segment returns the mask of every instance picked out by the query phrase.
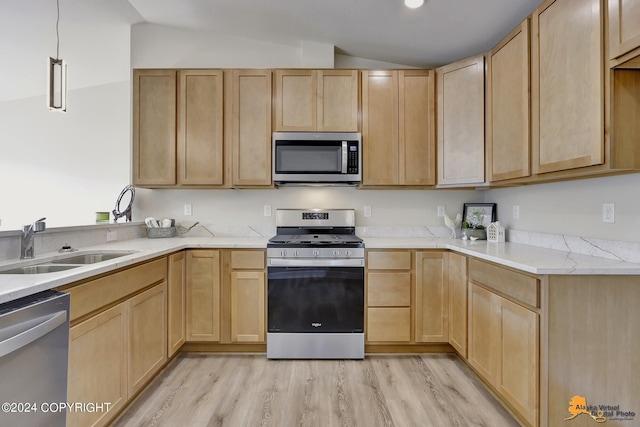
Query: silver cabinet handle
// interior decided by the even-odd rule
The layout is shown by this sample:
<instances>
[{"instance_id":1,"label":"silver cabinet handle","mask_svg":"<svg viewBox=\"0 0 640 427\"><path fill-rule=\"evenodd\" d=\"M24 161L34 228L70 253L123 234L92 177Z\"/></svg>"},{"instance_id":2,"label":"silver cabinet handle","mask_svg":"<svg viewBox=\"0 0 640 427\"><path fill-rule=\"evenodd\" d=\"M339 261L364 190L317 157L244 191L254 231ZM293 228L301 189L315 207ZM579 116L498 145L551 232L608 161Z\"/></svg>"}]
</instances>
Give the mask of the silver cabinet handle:
<instances>
[{"instance_id":1,"label":"silver cabinet handle","mask_svg":"<svg viewBox=\"0 0 640 427\"><path fill-rule=\"evenodd\" d=\"M20 333L0 342L0 358L22 348L52 331L59 326L66 322L67 318L67 311L60 311L44 318L45 320L30 328ZM34 321L32 319L31 321L23 322L23 325L28 325Z\"/></svg>"}]
</instances>

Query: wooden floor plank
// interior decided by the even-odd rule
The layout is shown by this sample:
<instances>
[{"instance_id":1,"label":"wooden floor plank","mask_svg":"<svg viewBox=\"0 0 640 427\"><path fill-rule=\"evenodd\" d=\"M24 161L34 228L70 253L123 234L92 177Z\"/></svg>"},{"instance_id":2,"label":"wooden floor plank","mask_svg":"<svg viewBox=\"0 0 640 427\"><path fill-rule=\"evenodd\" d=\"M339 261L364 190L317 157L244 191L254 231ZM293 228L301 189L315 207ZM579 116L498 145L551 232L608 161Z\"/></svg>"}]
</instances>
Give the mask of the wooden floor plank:
<instances>
[{"instance_id":1,"label":"wooden floor plank","mask_svg":"<svg viewBox=\"0 0 640 427\"><path fill-rule=\"evenodd\" d=\"M264 355L229 355L192 353L178 355L113 425L118 427L141 426L173 427L179 425L199 426L330 427L486 426L497 427L519 425L493 397L467 366L454 355L372 355L362 361L346 360L267 360Z\"/></svg>"}]
</instances>

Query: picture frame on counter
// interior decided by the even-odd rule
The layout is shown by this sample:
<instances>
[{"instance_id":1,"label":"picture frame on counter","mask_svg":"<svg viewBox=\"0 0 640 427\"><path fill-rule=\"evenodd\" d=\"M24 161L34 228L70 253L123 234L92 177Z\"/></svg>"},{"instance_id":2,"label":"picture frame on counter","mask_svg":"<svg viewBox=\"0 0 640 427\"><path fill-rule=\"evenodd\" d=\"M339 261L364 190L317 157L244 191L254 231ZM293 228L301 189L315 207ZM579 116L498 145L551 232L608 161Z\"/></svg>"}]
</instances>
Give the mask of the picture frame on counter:
<instances>
[{"instance_id":1,"label":"picture frame on counter","mask_svg":"<svg viewBox=\"0 0 640 427\"><path fill-rule=\"evenodd\" d=\"M497 217L497 203L464 203L463 208L463 223L462 228L480 229L484 229L492 223L496 221Z\"/></svg>"}]
</instances>

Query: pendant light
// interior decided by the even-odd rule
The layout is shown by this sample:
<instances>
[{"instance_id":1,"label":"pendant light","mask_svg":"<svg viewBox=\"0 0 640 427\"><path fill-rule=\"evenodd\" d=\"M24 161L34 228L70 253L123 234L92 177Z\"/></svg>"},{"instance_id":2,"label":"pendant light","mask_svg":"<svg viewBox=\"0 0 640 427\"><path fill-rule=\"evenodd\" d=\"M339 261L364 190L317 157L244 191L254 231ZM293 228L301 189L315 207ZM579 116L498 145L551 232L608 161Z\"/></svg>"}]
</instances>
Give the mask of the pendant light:
<instances>
[{"instance_id":1,"label":"pendant light","mask_svg":"<svg viewBox=\"0 0 640 427\"><path fill-rule=\"evenodd\" d=\"M56 0L57 9L56 32L56 58L49 57L48 66L48 89L47 93L48 103L48 108L52 111L66 112L66 99L67 67L65 61L59 58L59 23L60 15L59 0Z\"/></svg>"},{"instance_id":2,"label":"pendant light","mask_svg":"<svg viewBox=\"0 0 640 427\"><path fill-rule=\"evenodd\" d=\"M425 0L405 0L405 5L406 7L414 9L419 7L423 5L424 1Z\"/></svg>"}]
</instances>

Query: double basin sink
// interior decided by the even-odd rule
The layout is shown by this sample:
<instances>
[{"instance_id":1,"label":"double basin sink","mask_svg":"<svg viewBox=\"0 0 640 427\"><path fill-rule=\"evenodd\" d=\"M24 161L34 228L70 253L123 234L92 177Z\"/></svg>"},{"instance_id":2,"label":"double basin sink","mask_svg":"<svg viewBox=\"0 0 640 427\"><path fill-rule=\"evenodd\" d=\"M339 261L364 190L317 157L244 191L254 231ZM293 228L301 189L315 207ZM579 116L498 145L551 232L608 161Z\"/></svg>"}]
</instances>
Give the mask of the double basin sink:
<instances>
[{"instance_id":1,"label":"double basin sink","mask_svg":"<svg viewBox=\"0 0 640 427\"><path fill-rule=\"evenodd\" d=\"M80 267L105 261L133 254L137 251L86 251L88 252L71 253L40 260L26 261L4 267L0 267L0 274L38 274L58 272Z\"/></svg>"}]
</instances>

